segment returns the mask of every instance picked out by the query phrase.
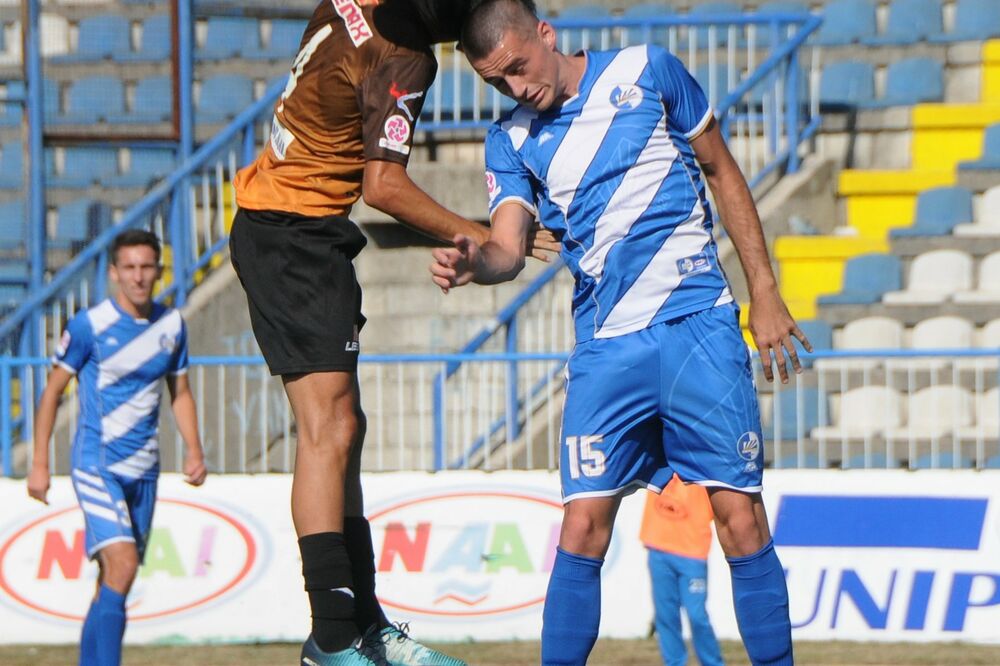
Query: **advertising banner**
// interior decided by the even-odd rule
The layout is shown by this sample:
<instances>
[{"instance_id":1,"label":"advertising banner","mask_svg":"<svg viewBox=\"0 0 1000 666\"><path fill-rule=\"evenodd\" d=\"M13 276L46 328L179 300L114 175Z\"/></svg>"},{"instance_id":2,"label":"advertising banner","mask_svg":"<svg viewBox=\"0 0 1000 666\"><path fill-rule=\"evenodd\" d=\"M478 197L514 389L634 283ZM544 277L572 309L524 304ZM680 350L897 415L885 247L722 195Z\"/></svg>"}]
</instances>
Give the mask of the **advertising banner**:
<instances>
[{"instance_id":1,"label":"advertising banner","mask_svg":"<svg viewBox=\"0 0 1000 666\"><path fill-rule=\"evenodd\" d=\"M1000 472L808 471L768 471L764 495L778 552L787 573L792 621L796 639L1000 642ZM390 619L408 621L419 638L444 640L538 639L542 608L562 516L557 475L546 471L366 474L364 481L367 513L373 532L378 595ZM190 488L175 474L161 478L153 530L144 563L129 598L128 643L303 639L309 628L309 614L289 506L290 475L212 476L203 488ZM94 589L97 567L85 558L82 519L68 479L56 477L47 507L27 498L23 480L0 480L0 643L74 643ZM602 575L602 636L641 637L648 635L652 613L645 549L637 539L644 499L639 495L624 499ZM709 611L719 637L738 639L727 566L717 543L709 557Z\"/></svg>"}]
</instances>

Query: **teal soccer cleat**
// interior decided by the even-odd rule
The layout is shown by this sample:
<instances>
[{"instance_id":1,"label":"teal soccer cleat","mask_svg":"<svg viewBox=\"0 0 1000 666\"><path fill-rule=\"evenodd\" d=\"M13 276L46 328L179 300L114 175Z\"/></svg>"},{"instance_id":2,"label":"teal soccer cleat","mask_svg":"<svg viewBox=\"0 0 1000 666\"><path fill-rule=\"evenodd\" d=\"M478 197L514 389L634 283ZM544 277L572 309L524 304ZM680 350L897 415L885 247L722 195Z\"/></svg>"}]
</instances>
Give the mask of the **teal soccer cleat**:
<instances>
[{"instance_id":1,"label":"teal soccer cleat","mask_svg":"<svg viewBox=\"0 0 1000 666\"><path fill-rule=\"evenodd\" d=\"M372 633L379 646L383 651L385 659L390 666L468 666L466 662L446 655L425 646L409 637L407 623L398 623L383 629L377 634Z\"/></svg>"},{"instance_id":2,"label":"teal soccer cleat","mask_svg":"<svg viewBox=\"0 0 1000 666\"><path fill-rule=\"evenodd\" d=\"M300 666L389 666L389 661L388 663L377 648L360 638L356 642L346 649L330 653L322 651L311 635L303 645L300 658Z\"/></svg>"}]
</instances>

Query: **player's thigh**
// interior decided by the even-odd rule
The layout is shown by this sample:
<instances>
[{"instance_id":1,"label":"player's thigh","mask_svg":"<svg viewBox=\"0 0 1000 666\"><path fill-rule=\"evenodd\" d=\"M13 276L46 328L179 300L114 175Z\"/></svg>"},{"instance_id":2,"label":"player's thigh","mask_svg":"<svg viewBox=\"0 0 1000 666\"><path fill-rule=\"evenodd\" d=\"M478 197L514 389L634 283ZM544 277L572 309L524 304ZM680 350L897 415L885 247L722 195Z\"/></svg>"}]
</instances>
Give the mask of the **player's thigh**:
<instances>
[{"instance_id":1,"label":"player's thigh","mask_svg":"<svg viewBox=\"0 0 1000 666\"><path fill-rule=\"evenodd\" d=\"M157 479L119 479L124 491L126 504L131 522L135 548L139 562L143 561L151 533L157 493Z\"/></svg>"},{"instance_id":2,"label":"player's thigh","mask_svg":"<svg viewBox=\"0 0 1000 666\"><path fill-rule=\"evenodd\" d=\"M115 542L135 542L131 521L124 490L114 475L103 471L95 467L71 469L71 479L83 514L85 527L85 547L88 558L94 559L102 548Z\"/></svg>"},{"instance_id":3,"label":"player's thigh","mask_svg":"<svg viewBox=\"0 0 1000 666\"><path fill-rule=\"evenodd\" d=\"M615 338L591 340L577 345L568 363L568 377L562 427L560 469L564 501L590 497L607 497L655 481L662 487L670 478L660 444L660 428L657 418L658 388L655 376L650 377L650 368L655 366L656 349L644 336L632 334Z\"/></svg>"},{"instance_id":4,"label":"player's thigh","mask_svg":"<svg viewBox=\"0 0 1000 666\"><path fill-rule=\"evenodd\" d=\"M763 462L763 448L758 404L749 355L738 326L738 312L734 305L725 305L698 312L661 329L663 387L661 414L664 425L664 441L670 465L685 481L752 491L760 491Z\"/></svg>"}]
</instances>

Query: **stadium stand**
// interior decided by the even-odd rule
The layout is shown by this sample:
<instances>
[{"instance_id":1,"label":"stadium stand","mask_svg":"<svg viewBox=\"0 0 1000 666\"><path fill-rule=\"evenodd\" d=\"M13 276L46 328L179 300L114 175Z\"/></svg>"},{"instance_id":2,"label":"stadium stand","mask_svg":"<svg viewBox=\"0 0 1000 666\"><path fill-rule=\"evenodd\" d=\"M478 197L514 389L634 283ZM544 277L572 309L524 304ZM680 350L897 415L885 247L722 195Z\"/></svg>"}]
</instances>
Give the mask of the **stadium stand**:
<instances>
[{"instance_id":1,"label":"stadium stand","mask_svg":"<svg viewBox=\"0 0 1000 666\"><path fill-rule=\"evenodd\" d=\"M833 111L841 111L852 107L872 105L875 101L874 70L870 63L857 61L842 61L829 64L823 68L820 80L819 101L822 109Z\"/></svg>"},{"instance_id":2,"label":"stadium stand","mask_svg":"<svg viewBox=\"0 0 1000 666\"><path fill-rule=\"evenodd\" d=\"M887 254L866 254L850 258L845 264L843 282L843 288L839 293L819 296L819 305L844 304L867 304L880 302L884 293L901 289L901 263L897 256Z\"/></svg>"},{"instance_id":3,"label":"stadium stand","mask_svg":"<svg viewBox=\"0 0 1000 666\"><path fill-rule=\"evenodd\" d=\"M993 0L957 0L954 10L954 22L952 30L937 36L931 36L930 41L946 42L963 41L979 41L1000 36L1000 5Z\"/></svg>"},{"instance_id":4,"label":"stadium stand","mask_svg":"<svg viewBox=\"0 0 1000 666\"><path fill-rule=\"evenodd\" d=\"M169 121L172 114L171 106L163 102L172 98L172 82L170 76L151 76L138 81L134 89L131 107L124 113L108 115L108 123L157 123Z\"/></svg>"},{"instance_id":5,"label":"stadium stand","mask_svg":"<svg viewBox=\"0 0 1000 666\"><path fill-rule=\"evenodd\" d=\"M839 395L837 409L833 410L835 417L831 425L815 427L810 435L819 440L857 440L875 436L881 436L889 430L901 426L904 422L903 416L905 404L897 390L887 386L873 385L850 389Z\"/></svg>"},{"instance_id":6,"label":"stadium stand","mask_svg":"<svg viewBox=\"0 0 1000 666\"><path fill-rule=\"evenodd\" d=\"M146 18L143 22L138 48L127 53L119 53L114 56L116 60L126 63L155 62L164 61L170 57L171 49L170 37L171 33L171 20L169 14L155 14Z\"/></svg>"},{"instance_id":7,"label":"stadium stand","mask_svg":"<svg viewBox=\"0 0 1000 666\"><path fill-rule=\"evenodd\" d=\"M878 46L897 46L911 44L939 36L943 30L943 16L941 0L893 0L889 6L886 27L882 33L864 40L865 45Z\"/></svg>"},{"instance_id":8,"label":"stadium stand","mask_svg":"<svg viewBox=\"0 0 1000 666\"><path fill-rule=\"evenodd\" d=\"M260 26L257 19L245 17L210 17L207 22L207 31L204 43L196 52L195 57L200 60L222 60L226 59L259 56L261 52L260 35Z\"/></svg>"},{"instance_id":9,"label":"stadium stand","mask_svg":"<svg viewBox=\"0 0 1000 666\"><path fill-rule=\"evenodd\" d=\"M67 102L64 111L50 121L56 124L73 124L88 125L109 121L111 117L120 116L124 111L124 87L120 78L111 76L94 76L78 80L69 85L66 97Z\"/></svg>"},{"instance_id":10,"label":"stadium stand","mask_svg":"<svg viewBox=\"0 0 1000 666\"><path fill-rule=\"evenodd\" d=\"M884 303L915 304L929 304L945 302L954 292L970 290L972 283L973 260L969 254L958 250L944 249L930 251L919 255L912 263L908 272L908 278L904 289L886 293L883 297Z\"/></svg>"},{"instance_id":11,"label":"stadium stand","mask_svg":"<svg viewBox=\"0 0 1000 666\"><path fill-rule=\"evenodd\" d=\"M78 43L75 52L57 56L52 59L52 63L81 63L109 59L117 59L131 53L131 24L125 16L109 14L84 17L78 24Z\"/></svg>"},{"instance_id":12,"label":"stadium stand","mask_svg":"<svg viewBox=\"0 0 1000 666\"><path fill-rule=\"evenodd\" d=\"M973 220L972 205L972 193L963 187L943 187L923 191L918 195L916 212L912 226L890 230L890 236L894 238L913 236L933 236L950 234L958 224L971 224Z\"/></svg>"},{"instance_id":13,"label":"stadium stand","mask_svg":"<svg viewBox=\"0 0 1000 666\"><path fill-rule=\"evenodd\" d=\"M814 40L815 44L822 46L841 46L863 41L873 38L876 34L876 18L875 3L870 0L832 0L823 6L824 23Z\"/></svg>"},{"instance_id":14,"label":"stadium stand","mask_svg":"<svg viewBox=\"0 0 1000 666\"><path fill-rule=\"evenodd\" d=\"M113 148L91 147L68 147L63 150L63 163L62 168L59 172L52 171L47 179L50 186L61 188L86 188L118 173L118 151Z\"/></svg>"},{"instance_id":15,"label":"stadium stand","mask_svg":"<svg viewBox=\"0 0 1000 666\"><path fill-rule=\"evenodd\" d=\"M870 107L909 106L925 102L942 102L944 98L944 76L942 63L935 58L923 57L914 57L900 60L889 65L886 75L886 86L884 94L865 105Z\"/></svg>"},{"instance_id":16,"label":"stadium stand","mask_svg":"<svg viewBox=\"0 0 1000 666\"><path fill-rule=\"evenodd\" d=\"M220 74L209 77L202 81L200 88L200 95L196 104L195 117L197 123L220 123L231 119L241 111L252 103L254 97L252 80L244 75L234 74Z\"/></svg>"},{"instance_id":17,"label":"stadium stand","mask_svg":"<svg viewBox=\"0 0 1000 666\"><path fill-rule=\"evenodd\" d=\"M955 302L975 303L1000 303L1000 252L993 252L980 260L977 272L977 285L975 290L957 291L951 296Z\"/></svg>"},{"instance_id":18,"label":"stadium stand","mask_svg":"<svg viewBox=\"0 0 1000 666\"><path fill-rule=\"evenodd\" d=\"M1000 123L987 126L984 132L981 155L977 160L966 160L959 163L959 169L1000 169Z\"/></svg>"}]
</instances>

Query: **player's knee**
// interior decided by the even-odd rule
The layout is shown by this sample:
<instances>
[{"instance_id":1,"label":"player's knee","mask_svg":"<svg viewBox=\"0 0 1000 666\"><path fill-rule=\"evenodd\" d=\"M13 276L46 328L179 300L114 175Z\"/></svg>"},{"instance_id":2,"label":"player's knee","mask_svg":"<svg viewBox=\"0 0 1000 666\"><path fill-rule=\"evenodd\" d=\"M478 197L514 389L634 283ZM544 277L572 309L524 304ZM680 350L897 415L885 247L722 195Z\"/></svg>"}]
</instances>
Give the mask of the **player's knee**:
<instances>
[{"instance_id":1,"label":"player's knee","mask_svg":"<svg viewBox=\"0 0 1000 666\"><path fill-rule=\"evenodd\" d=\"M139 564L138 554L134 546L124 547L102 551L101 558L102 582L109 587L121 593L126 593L137 575Z\"/></svg>"},{"instance_id":2,"label":"player's knee","mask_svg":"<svg viewBox=\"0 0 1000 666\"><path fill-rule=\"evenodd\" d=\"M761 535L761 528L757 523L757 519L752 511L736 511L723 516L716 516L719 539L728 557L749 555L757 551L764 545Z\"/></svg>"},{"instance_id":3,"label":"player's knee","mask_svg":"<svg viewBox=\"0 0 1000 666\"><path fill-rule=\"evenodd\" d=\"M345 456L349 454L358 434L359 424L356 409L335 410L330 413L298 424L298 444L299 450L308 454Z\"/></svg>"},{"instance_id":4,"label":"player's knee","mask_svg":"<svg viewBox=\"0 0 1000 666\"><path fill-rule=\"evenodd\" d=\"M560 544L563 549L576 554L600 558L604 556L610 541L612 525L610 521L589 511L571 509L573 502L566 507L561 533Z\"/></svg>"}]
</instances>

